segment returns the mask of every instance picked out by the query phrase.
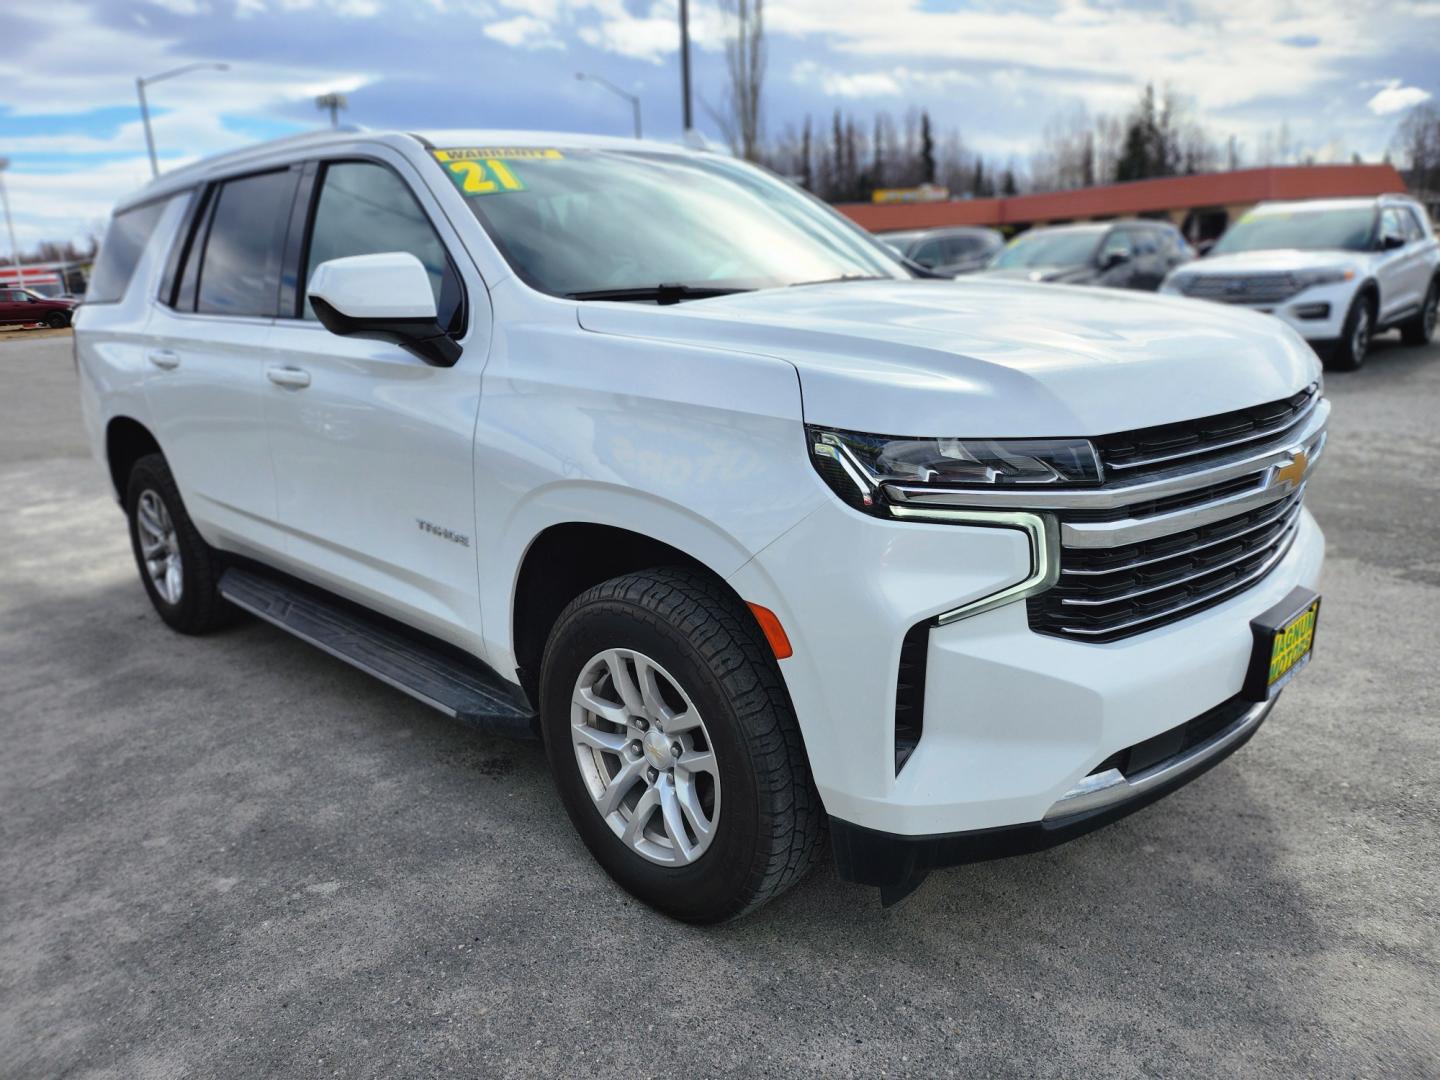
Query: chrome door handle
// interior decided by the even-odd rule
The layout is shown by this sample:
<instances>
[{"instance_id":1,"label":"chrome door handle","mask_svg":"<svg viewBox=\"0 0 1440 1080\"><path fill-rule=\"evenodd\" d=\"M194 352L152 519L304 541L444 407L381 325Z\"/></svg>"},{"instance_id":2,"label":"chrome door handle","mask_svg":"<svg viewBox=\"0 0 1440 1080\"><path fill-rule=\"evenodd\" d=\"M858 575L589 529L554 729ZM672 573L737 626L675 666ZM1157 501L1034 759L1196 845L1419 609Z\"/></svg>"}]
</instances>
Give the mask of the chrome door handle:
<instances>
[{"instance_id":1,"label":"chrome door handle","mask_svg":"<svg viewBox=\"0 0 1440 1080\"><path fill-rule=\"evenodd\" d=\"M178 354L170 350L153 350L146 353L147 360L154 366L164 370L172 370L178 367L180 363L180 358Z\"/></svg>"},{"instance_id":2,"label":"chrome door handle","mask_svg":"<svg viewBox=\"0 0 1440 1080\"><path fill-rule=\"evenodd\" d=\"M311 377L308 372L300 368L285 366L270 366L266 368L267 376L271 382L277 385L289 388L304 388L310 385Z\"/></svg>"}]
</instances>

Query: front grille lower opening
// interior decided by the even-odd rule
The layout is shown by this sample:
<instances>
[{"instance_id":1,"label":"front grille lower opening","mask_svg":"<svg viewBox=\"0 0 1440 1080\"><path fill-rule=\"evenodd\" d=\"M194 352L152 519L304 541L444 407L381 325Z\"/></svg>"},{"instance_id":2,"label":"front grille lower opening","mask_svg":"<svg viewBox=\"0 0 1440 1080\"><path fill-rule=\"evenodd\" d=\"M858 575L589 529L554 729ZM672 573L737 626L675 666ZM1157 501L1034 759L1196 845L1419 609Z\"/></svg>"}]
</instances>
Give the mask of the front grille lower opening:
<instances>
[{"instance_id":1,"label":"front grille lower opening","mask_svg":"<svg viewBox=\"0 0 1440 1080\"><path fill-rule=\"evenodd\" d=\"M1114 753L1096 766L1089 775L1099 775L1111 769L1117 770L1128 779L1206 742L1236 722L1252 707L1253 703L1236 696L1173 728Z\"/></svg>"}]
</instances>

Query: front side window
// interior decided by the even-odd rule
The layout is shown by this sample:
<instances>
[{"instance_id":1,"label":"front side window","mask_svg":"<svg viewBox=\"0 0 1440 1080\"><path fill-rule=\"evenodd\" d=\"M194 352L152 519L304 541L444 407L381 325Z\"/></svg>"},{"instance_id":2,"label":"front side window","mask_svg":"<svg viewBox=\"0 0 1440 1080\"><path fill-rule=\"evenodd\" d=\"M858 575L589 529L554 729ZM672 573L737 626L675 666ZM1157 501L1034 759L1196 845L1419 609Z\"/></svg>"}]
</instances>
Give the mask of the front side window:
<instances>
[{"instance_id":1,"label":"front side window","mask_svg":"<svg viewBox=\"0 0 1440 1080\"><path fill-rule=\"evenodd\" d=\"M277 314L282 248L298 174L289 169L228 180L219 188L199 268L196 312L209 314L272 317Z\"/></svg>"},{"instance_id":2,"label":"front side window","mask_svg":"<svg viewBox=\"0 0 1440 1080\"><path fill-rule=\"evenodd\" d=\"M1131 258L1134 254L1131 235L1128 231L1118 230L1108 234L1099 255L1099 261L1102 266L1114 256L1119 256L1125 259Z\"/></svg>"},{"instance_id":3,"label":"front side window","mask_svg":"<svg viewBox=\"0 0 1440 1080\"><path fill-rule=\"evenodd\" d=\"M426 269L435 296L440 325L454 328L453 321L459 314L462 298L461 285L442 241L412 193L398 175L385 166L369 162L337 162L325 167L310 237L303 279L307 283L316 266L335 258L402 251L415 255ZM305 319L316 318L307 296L304 306Z\"/></svg>"},{"instance_id":4,"label":"front side window","mask_svg":"<svg viewBox=\"0 0 1440 1080\"><path fill-rule=\"evenodd\" d=\"M649 289L664 284L719 291L773 287L852 277L908 278L910 274L884 246L832 210L793 187L748 164L715 155L610 150L479 147L435 151L436 161L517 273L532 286L551 294L586 299L599 292Z\"/></svg>"},{"instance_id":5,"label":"front side window","mask_svg":"<svg viewBox=\"0 0 1440 1080\"><path fill-rule=\"evenodd\" d=\"M1387 209L1382 213L1381 226L1381 235L1383 240L1397 240L1403 242L1407 240L1407 231L1399 209Z\"/></svg>"},{"instance_id":6,"label":"front side window","mask_svg":"<svg viewBox=\"0 0 1440 1080\"><path fill-rule=\"evenodd\" d=\"M1249 251L1277 249L1370 251L1375 223L1374 207L1358 206L1336 209L1251 211L1233 224L1213 247L1211 254L1226 254Z\"/></svg>"},{"instance_id":7,"label":"front side window","mask_svg":"<svg viewBox=\"0 0 1440 1080\"><path fill-rule=\"evenodd\" d=\"M169 200L160 200L117 213L112 220L99 250L90 278L85 300L89 304L118 302L122 299L148 242ZM11 298L15 300L26 299L22 294Z\"/></svg>"},{"instance_id":8,"label":"front side window","mask_svg":"<svg viewBox=\"0 0 1440 1080\"><path fill-rule=\"evenodd\" d=\"M942 253L942 241L935 238L918 246L912 256L913 261L922 266L929 268L941 265L944 260Z\"/></svg>"}]
</instances>

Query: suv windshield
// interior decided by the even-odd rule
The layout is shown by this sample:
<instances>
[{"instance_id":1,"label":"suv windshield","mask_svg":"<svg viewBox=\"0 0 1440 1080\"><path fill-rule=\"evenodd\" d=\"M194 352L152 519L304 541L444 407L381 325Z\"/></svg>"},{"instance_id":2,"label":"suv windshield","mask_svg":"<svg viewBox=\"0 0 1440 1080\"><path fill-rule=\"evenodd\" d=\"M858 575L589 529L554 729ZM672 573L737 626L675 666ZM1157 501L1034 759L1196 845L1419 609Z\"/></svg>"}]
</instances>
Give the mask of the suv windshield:
<instances>
[{"instance_id":1,"label":"suv windshield","mask_svg":"<svg viewBox=\"0 0 1440 1080\"><path fill-rule=\"evenodd\" d=\"M553 295L585 297L597 293L635 293L610 299L642 299L659 285L683 287L668 294L672 300L726 292L849 278L907 278L911 276L888 249L806 194L750 165L718 156L590 149L466 148L434 151L435 158L514 269L529 284Z\"/></svg>"},{"instance_id":2,"label":"suv windshield","mask_svg":"<svg viewBox=\"0 0 1440 1080\"><path fill-rule=\"evenodd\" d=\"M994 269L1034 267L1082 266L1091 262L1102 233L1098 230L1038 231L1022 234L997 255L989 265Z\"/></svg>"},{"instance_id":3,"label":"suv windshield","mask_svg":"<svg viewBox=\"0 0 1440 1080\"><path fill-rule=\"evenodd\" d=\"M1246 215L1233 225L1211 249L1211 255L1270 249L1333 250L1364 251L1370 249L1376 210L1368 205L1354 208L1255 212Z\"/></svg>"}]
</instances>

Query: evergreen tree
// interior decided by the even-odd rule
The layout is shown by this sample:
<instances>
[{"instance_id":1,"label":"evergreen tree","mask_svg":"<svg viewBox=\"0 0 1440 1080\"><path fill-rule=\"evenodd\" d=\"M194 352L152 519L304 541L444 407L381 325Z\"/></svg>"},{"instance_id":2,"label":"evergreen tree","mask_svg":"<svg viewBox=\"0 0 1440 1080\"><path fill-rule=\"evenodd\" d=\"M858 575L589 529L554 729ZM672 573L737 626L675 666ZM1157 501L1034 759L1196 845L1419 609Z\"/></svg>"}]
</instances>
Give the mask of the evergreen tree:
<instances>
[{"instance_id":1,"label":"evergreen tree","mask_svg":"<svg viewBox=\"0 0 1440 1080\"><path fill-rule=\"evenodd\" d=\"M932 184L935 182L936 172L935 145L928 111L922 110L920 134L922 174L922 183Z\"/></svg>"}]
</instances>

